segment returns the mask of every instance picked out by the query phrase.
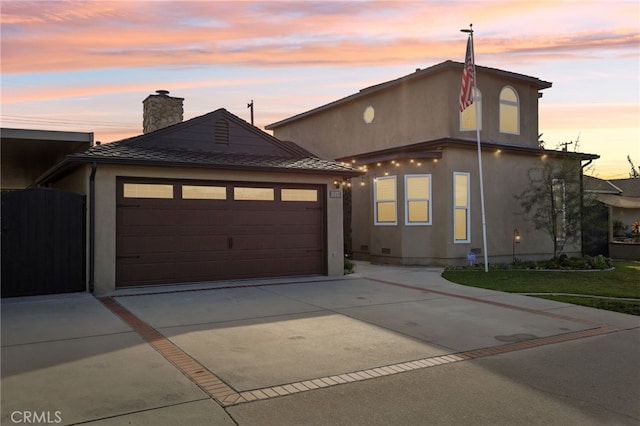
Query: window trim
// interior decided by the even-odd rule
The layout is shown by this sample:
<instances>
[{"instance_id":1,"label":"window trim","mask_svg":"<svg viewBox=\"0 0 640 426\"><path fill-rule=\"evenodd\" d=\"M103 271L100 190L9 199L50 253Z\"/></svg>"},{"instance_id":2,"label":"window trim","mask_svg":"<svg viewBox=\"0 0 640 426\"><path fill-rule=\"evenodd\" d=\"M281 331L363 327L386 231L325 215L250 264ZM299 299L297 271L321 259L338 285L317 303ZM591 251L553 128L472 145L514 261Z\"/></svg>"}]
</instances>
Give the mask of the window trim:
<instances>
[{"instance_id":1,"label":"window trim","mask_svg":"<svg viewBox=\"0 0 640 426\"><path fill-rule=\"evenodd\" d=\"M469 172L453 172L453 242L455 244L467 244L471 242L470 236L471 232L470 226L471 220L470 222L471 210L470 206L471 196L471 180ZM467 176L467 195L466 206L460 208L456 203L456 175ZM467 212L466 217L466 239L462 240L456 239L456 234L457 216L456 214L457 210L461 210L463 209Z\"/></svg>"},{"instance_id":2,"label":"window trim","mask_svg":"<svg viewBox=\"0 0 640 426\"><path fill-rule=\"evenodd\" d=\"M405 208L405 226L428 226L432 225L432 204L431 200L432 192L432 174L406 174L404 177L404 192L405 198L404 202ZM426 198L409 198L409 179L413 177L424 177L428 179L428 192ZM409 221L409 203L413 201L427 201L427 211L428 221L412 222Z\"/></svg>"},{"instance_id":3,"label":"window trim","mask_svg":"<svg viewBox=\"0 0 640 426\"><path fill-rule=\"evenodd\" d=\"M520 98L518 92L511 86L508 85L503 87L500 91L499 96L499 132L505 134L520 135ZM502 107L503 105L507 106L511 106L516 108L516 131L514 132L503 130L503 124ZM512 101L503 99L503 92L508 89L511 90L516 97L516 101Z\"/></svg>"},{"instance_id":4,"label":"window trim","mask_svg":"<svg viewBox=\"0 0 640 426\"><path fill-rule=\"evenodd\" d=\"M374 179L373 191L374 225L379 226L396 226L398 223L397 205L398 203L397 176L385 176L383 177L378 177ZM395 221L383 222L378 221L378 202L392 202L394 203ZM377 197L377 193L378 183L381 180L393 180L394 184L394 199L384 200L380 201Z\"/></svg>"}]
</instances>

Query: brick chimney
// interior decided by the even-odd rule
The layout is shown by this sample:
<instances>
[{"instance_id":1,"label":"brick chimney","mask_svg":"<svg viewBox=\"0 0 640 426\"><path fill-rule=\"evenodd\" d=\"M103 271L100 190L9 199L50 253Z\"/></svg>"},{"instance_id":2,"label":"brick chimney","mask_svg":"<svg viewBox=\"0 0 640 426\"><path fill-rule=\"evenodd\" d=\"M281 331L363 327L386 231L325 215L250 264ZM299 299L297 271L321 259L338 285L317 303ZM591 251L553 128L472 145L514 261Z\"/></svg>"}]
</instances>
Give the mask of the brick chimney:
<instances>
[{"instance_id":1,"label":"brick chimney","mask_svg":"<svg viewBox=\"0 0 640 426\"><path fill-rule=\"evenodd\" d=\"M183 118L183 104L184 98L173 97L169 96L169 91L165 90L157 90L155 94L149 95L143 102L143 132L144 134L182 122Z\"/></svg>"}]
</instances>

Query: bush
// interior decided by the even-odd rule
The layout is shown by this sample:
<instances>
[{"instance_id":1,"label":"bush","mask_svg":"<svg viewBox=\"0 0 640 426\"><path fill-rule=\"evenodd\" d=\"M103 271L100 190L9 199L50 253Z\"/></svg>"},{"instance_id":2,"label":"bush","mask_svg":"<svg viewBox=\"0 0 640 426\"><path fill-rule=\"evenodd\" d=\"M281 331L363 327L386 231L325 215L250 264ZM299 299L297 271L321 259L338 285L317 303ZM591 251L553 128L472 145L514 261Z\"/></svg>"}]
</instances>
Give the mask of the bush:
<instances>
[{"instance_id":1,"label":"bush","mask_svg":"<svg viewBox=\"0 0 640 426\"><path fill-rule=\"evenodd\" d=\"M355 265L352 261L345 257L344 260L344 275L353 274L355 271Z\"/></svg>"},{"instance_id":2,"label":"bush","mask_svg":"<svg viewBox=\"0 0 640 426\"><path fill-rule=\"evenodd\" d=\"M598 256L590 258L589 260L589 264L592 268L601 270L606 269L612 267L612 265L611 260L606 258L602 255L598 255Z\"/></svg>"}]
</instances>

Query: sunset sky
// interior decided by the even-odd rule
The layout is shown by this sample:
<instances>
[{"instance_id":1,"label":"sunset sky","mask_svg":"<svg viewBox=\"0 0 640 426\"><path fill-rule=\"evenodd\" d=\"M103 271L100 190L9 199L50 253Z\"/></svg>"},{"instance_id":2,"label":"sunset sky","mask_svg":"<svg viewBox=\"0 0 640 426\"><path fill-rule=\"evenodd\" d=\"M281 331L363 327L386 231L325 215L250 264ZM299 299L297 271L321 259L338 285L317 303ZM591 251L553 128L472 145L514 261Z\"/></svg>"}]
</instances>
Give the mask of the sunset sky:
<instances>
[{"instance_id":1,"label":"sunset sky","mask_svg":"<svg viewBox=\"0 0 640 426\"><path fill-rule=\"evenodd\" d=\"M171 95L184 98L185 120L223 107L249 122L248 101L255 100L255 124L262 129L266 125L355 93L363 88L412 73L417 68L424 68L448 60L463 61L466 38L459 30L473 23L477 64L533 76L553 83L540 101L540 132L547 148L555 149L558 143L579 140L578 151L602 155L590 173L602 178L627 178L630 170L627 155L640 167L640 3L636 0L576 1L200 1L1 1L2 127L95 132L95 140L105 143L142 133L142 99L160 89L170 90Z\"/></svg>"}]
</instances>

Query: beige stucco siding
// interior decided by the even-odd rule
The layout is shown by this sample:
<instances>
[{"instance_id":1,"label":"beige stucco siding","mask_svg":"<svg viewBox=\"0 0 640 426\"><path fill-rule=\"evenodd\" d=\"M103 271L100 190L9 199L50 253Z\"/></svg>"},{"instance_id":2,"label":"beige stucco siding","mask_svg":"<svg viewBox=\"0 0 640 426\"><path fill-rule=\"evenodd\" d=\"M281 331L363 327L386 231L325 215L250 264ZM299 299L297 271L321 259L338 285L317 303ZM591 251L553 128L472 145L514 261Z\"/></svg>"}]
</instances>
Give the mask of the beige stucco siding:
<instances>
[{"instance_id":1,"label":"beige stucco siding","mask_svg":"<svg viewBox=\"0 0 640 426\"><path fill-rule=\"evenodd\" d=\"M421 264L439 264L464 263L468 252L474 249L481 251L477 261L482 261L484 255L478 158L476 150L448 148L438 161L428 160L420 167L405 162L401 167L378 166L372 165L364 179L366 186L354 185L352 190L353 214L353 248L355 257L388 263ZM528 171L541 165L539 157L510 154L485 149L482 153L487 237L487 251L491 263L511 262L514 248L513 241L514 230L518 229L522 241L515 246L515 257L530 259L547 259L553 251L552 239L545 232L534 229L533 224L522 213L520 203L515 197L529 184ZM405 174L430 174L432 178L432 225L409 226L405 225L405 209L404 178ZM397 176L397 225L374 225L373 179L384 175L385 170L391 170L390 176ZM454 243L453 178L455 172L469 173L471 186L470 205L470 242ZM579 255L579 245L575 244L564 248L568 255Z\"/></svg>"},{"instance_id":2,"label":"beige stucco siding","mask_svg":"<svg viewBox=\"0 0 640 426\"><path fill-rule=\"evenodd\" d=\"M294 141L322 157L330 159L342 158L362 153L382 150L445 138L456 138L476 140L476 131L461 131L458 103L461 75L457 70L446 70L423 78L418 77L406 80L384 89L376 90L367 89L334 107L327 107L280 125L274 129L274 135L280 139ZM478 77L478 86L482 94L482 141L533 147L538 147L538 89L517 80L506 80L486 72L479 72ZM499 127L499 93L506 85L516 90L519 100L520 134L501 133ZM372 123L366 123L363 118L364 110L370 106L374 108L375 114Z\"/></svg>"}]
</instances>

